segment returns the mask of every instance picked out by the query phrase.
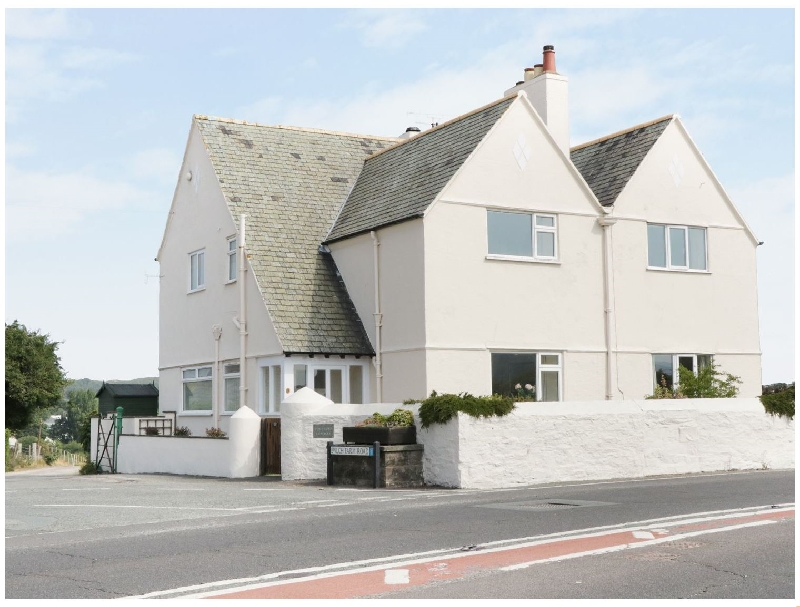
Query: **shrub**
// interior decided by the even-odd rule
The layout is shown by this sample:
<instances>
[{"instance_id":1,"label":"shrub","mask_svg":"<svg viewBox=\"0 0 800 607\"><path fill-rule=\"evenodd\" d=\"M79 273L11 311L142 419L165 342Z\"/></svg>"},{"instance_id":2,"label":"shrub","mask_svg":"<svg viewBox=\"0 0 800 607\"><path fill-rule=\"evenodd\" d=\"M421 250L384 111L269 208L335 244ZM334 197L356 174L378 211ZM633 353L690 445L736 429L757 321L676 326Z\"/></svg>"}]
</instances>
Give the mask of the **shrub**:
<instances>
[{"instance_id":1,"label":"shrub","mask_svg":"<svg viewBox=\"0 0 800 607\"><path fill-rule=\"evenodd\" d=\"M392 414L386 416L376 412L370 417L357 424L357 426L370 426L370 425L386 427L408 427L414 425L413 412L399 408L394 410Z\"/></svg>"},{"instance_id":2,"label":"shrub","mask_svg":"<svg viewBox=\"0 0 800 607\"><path fill-rule=\"evenodd\" d=\"M182 427L176 427L173 433L173 436L190 436L192 435L191 431L188 427L184 426L180 426Z\"/></svg>"},{"instance_id":3,"label":"shrub","mask_svg":"<svg viewBox=\"0 0 800 607\"><path fill-rule=\"evenodd\" d=\"M88 461L80 468L79 473L82 475L88 475L101 474L102 470L100 466L96 465L93 461Z\"/></svg>"},{"instance_id":4,"label":"shrub","mask_svg":"<svg viewBox=\"0 0 800 607\"><path fill-rule=\"evenodd\" d=\"M435 423L445 424L460 411L474 417L504 416L511 412L515 407L512 397L496 395L476 397L468 393L456 394L437 394L434 390L429 397L421 401L419 412L422 427L426 428Z\"/></svg>"},{"instance_id":5,"label":"shrub","mask_svg":"<svg viewBox=\"0 0 800 607\"><path fill-rule=\"evenodd\" d=\"M145 430L145 435L148 436L159 436L160 434L158 428L154 427L146 427Z\"/></svg>"},{"instance_id":6,"label":"shrub","mask_svg":"<svg viewBox=\"0 0 800 607\"><path fill-rule=\"evenodd\" d=\"M215 427L205 429L206 436L212 438L226 438L227 434L219 428Z\"/></svg>"},{"instance_id":7,"label":"shrub","mask_svg":"<svg viewBox=\"0 0 800 607\"><path fill-rule=\"evenodd\" d=\"M785 417L789 419L794 419L795 401L795 388L794 383L789 385L783 384L777 384L762 387L762 395L759 397L767 413L774 416Z\"/></svg>"},{"instance_id":8,"label":"shrub","mask_svg":"<svg viewBox=\"0 0 800 607\"><path fill-rule=\"evenodd\" d=\"M28 447L32 444L40 442L36 436L27 435L19 438L18 443L23 447Z\"/></svg>"},{"instance_id":9,"label":"shrub","mask_svg":"<svg viewBox=\"0 0 800 607\"><path fill-rule=\"evenodd\" d=\"M671 389L666 384L666 379L662 377L661 384L655 387L653 395L644 397L648 399L672 399L695 398L733 398L737 396L739 391L738 385L742 383L739 377L722 371L713 362L699 370L697 374L681 365L679 373L679 383Z\"/></svg>"},{"instance_id":10,"label":"shrub","mask_svg":"<svg viewBox=\"0 0 800 607\"><path fill-rule=\"evenodd\" d=\"M61 448L69 453L83 453L84 451L82 443L76 441L72 441L61 445L60 448Z\"/></svg>"}]
</instances>

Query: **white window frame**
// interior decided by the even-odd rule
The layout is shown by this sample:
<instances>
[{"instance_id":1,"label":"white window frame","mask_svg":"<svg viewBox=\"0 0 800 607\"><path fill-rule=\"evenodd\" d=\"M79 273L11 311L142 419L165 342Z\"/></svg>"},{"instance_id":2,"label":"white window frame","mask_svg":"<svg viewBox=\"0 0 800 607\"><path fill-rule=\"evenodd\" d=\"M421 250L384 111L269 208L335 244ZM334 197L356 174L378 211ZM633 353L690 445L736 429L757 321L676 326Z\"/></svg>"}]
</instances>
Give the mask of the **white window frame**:
<instances>
[{"instance_id":1,"label":"white window frame","mask_svg":"<svg viewBox=\"0 0 800 607\"><path fill-rule=\"evenodd\" d=\"M548 402L563 402L563 354L559 352L537 352L537 377L536 396L537 402L542 402L542 388L543 384L542 379L542 371L556 371L558 374L558 401L545 401ZM541 361L543 356L558 356L558 364L545 364Z\"/></svg>"},{"instance_id":2,"label":"white window frame","mask_svg":"<svg viewBox=\"0 0 800 607\"><path fill-rule=\"evenodd\" d=\"M695 374L699 371L699 357L709 357L709 364L713 364L713 355L709 354L696 354L682 353L678 354L666 353L653 353L651 356L651 375L653 379L654 387L657 385L656 380L656 371L653 356L672 356L673 386L674 390L680 382L680 367L679 362L680 358L691 358Z\"/></svg>"},{"instance_id":3,"label":"white window frame","mask_svg":"<svg viewBox=\"0 0 800 607\"><path fill-rule=\"evenodd\" d=\"M200 249L189 253L189 279L188 292L192 293L204 290L205 288L205 249ZM198 260L196 265L197 271L196 276L193 266L193 262L194 258ZM196 279L197 284L193 287ZM202 260L201 264L199 260ZM200 271L202 266L202 272Z\"/></svg>"},{"instance_id":4,"label":"white window frame","mask_svg":"<svg viewBox=\"0 0 800 607\"><path fill-rule=\"evenodd\" d=\"M504 210L489 208L487 210L487 225L486 229L487 239L487 259L519 261L532 261L550 263L559 263L558 215L551 213L527 212L526 211ZM488 212L526 215L531 217L532 241L531 239L532 248L531 255L526 255L522 256L493 253L489 252ZM552 256L538 255L537 253L538 233L552 233L554 236L554 247ZM537 218L546 218L553 219L553 226L548 226L538 225Z\"/></svg>"},{"instance_id":5,"label":"white window frame","mask_svg":"<svg viewBox=\"0 0 800 607\"><path fill-rule=\"evenodd\" d=\"M275 403L275 398L273 394L266 394L264 383L264 373L266 368L273 367L278 367L280 375L281 387L281 401L295 392L295 382L294 369L296 365L304 365L306 370L306 385L313 389L313 379L315 371L321 369L341 369L343 376L342 396L343 404L351 404L352 388L350 382L350 368L356 366L361 369L361 380L360 385L363 404L371 404L370 383L370 377L369 372L371 359L367 357L354 358L351 354L342 359L339 355L331 355L327 358L323 355L310 356L306 355L294 355L282 357L266 357L256 360L259 368L258 395L259 414L263 415L276 416L280 415L279 407ZM326 371L326 398L330 393L330 372ZM272 386L272 375L269 382Z\"/></svg>"},{"instance_id":6,"label":"white window frame","mask_svg":"<svg viewBox=\"0 0 800 607\"><path fill-rule=\"evenodd\" d=\"M213 370L213 365L197 365L199 366L181 368L181 415L197 415L201 416L212 415L214 403L214 392L215 386ZM206 381L210 382L211 386L211 402L208 409L202 409L186 410L184 384L191 383L205 382ZM208 375L200 376L200 370L208 370ZM187 373L193 373L195 375L187 377Z\"/></svg>"},{"instance_id":7,"label":"white window frame","mask_svg":"<svg viewBox=\"0 0 800 607\"><path fill-rule=\"evenodd\" d=\"M259 401L260 413L267 415L280 415L280 405L284 397L284 370L280 360L276 362L270 362L260 366L259 387L260 396ZM265 385L264 378L266 373L269 378L269 390L265 389ZM276 397L274 382L277 377L279 401Z\"/></svg>"},{"instance_id":8,"label":"white window frame","mask_svg":"<svg viewBox=\"0 0 800 607\"><path fill-rule=\"evenodd\" d=\"M535 396L537 402L563 402L564 398L563 387L563 352L549 351L522 351L518 350L514 351L504 350L492 350L490 354L520 354L536 356L536 383L535 387L536 391ZM557 401L542 401L542 371L554 371L558 372L558 395L559 397ZM558 356L558 364L542 364L542 356ZM490 374L493 372L490 366Z\"/></svg>"},{"instance_id":9,"label":"white window frame","mask_svg":"<svg viewBox=\"0 0 800 607\"><path fill-rule=\"evenodd\" d=\"M238 269L237 262L238 264L238 249L237 236L228 237L227 242L228 249L227 252L227 277L226 284L235 283L237 279Z\"/></svg>"},{"instance_id":10,"label":"white window frame","mask_svg":"<svg viewBox=\"0 0 800 607\"><path fill-rule=\"evenodd\" d=\"M652 223L648 222L646 227L653 226L663 227L665 231L665 235L666 267L649 265L650 242L649 237L649 230L646 236L647 270L668 271L684 272L693 273L709 273L708 246L708 229L703 226L672 224ZM705 269L694 269L690 268L689 234L689 228L703 230L704 234L704 249ZM686 265L672 265L670 230L679 230L683 231L684 241L684 252Z\"/></svg>"},{"instance_id":11,"label":"white window frame","mask_svg":"<svg viewBox=\"0 0 800 607\"><path fill-rule=\"evenodd\" d=\"M239 361L231 361L222 364L222 392L220 412L223 415L233 415L239 408L239 403L237 403L236 409L228 409L227 394L227 386L228 380L235 379L241 380L240 364ZM229 371L228 367L236 367L237 371ZM237 402L240 395L240 391L237 389Z\"/></svg>"}]
</instances>

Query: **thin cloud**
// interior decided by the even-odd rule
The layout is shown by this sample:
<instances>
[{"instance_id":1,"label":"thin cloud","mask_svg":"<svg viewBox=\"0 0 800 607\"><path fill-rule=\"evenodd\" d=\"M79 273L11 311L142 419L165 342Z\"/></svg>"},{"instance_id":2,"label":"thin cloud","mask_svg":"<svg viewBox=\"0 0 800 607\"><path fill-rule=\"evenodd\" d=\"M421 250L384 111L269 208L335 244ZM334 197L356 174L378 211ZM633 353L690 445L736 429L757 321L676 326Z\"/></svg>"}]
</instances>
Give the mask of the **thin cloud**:
<instances>
[{"instance_id":1,"label":"thin cloud","mask_svg":"<svg viewBox=\"0 0 800 607\"><path fill-rule=\"evenodd\" d=\"M104 180L85 172L57 173L42 171L21 170L11 165L6 165L6 241L11 242L48 238L71 231L88 214L107 210L120 209L148 198L146 193L134 186L119 180ZM36 225L36 230L29 230L30 225Z\"/></svg>"},{"instance_id":2,"label":"thin cloud","mask_svg":"<svg viewBox=\"0 0 800 607\"><path fill-rule=\"evenodd\" d=\"M44 9L5 9L6 39L47 40L79 38L89 34L91 29L88 22L77 18L63 9L48 10Z\"/></svg>"},{"instance_id":3,"label":"thin cloud","mask_svg":"<svg viewBox=\"0 0 800 607\"><path fill-rule=\"evenodd\" d=\"M137 55L131 53L116 51L111 49L97 48L74 47L65 50L57 59L60 65L65 68L75 70L102 70L110 68L139 59Z\"/></svg>"},{"instance_id":4,"label":"thin cloud","mask_svg":"<svg viewBox=\"0 0 800 607\"><path fill-rule=\"evenodd\" d=\"M413 38L420 33L428 29L427 24L418 17L416 13L395 10L387 11L360 10L349 12L347 21L342 22L340 26L360 30L363 45L372 48L400 48L404 46Z\"/></svg>"}]
</instances>

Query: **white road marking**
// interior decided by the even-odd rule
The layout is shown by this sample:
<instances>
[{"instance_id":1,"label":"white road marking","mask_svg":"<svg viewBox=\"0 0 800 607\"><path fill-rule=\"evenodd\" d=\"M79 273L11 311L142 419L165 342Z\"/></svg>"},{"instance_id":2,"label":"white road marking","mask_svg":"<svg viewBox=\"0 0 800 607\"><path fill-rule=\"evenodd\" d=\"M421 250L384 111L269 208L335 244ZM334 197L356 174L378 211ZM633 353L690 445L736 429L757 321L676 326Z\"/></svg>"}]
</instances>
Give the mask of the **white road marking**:
<instances>
[{"instance_id":1,"label":"white road marking","mask_svg":"<svg viewBox=\"0 0 800 607\"><path fill-rule=\"evenodd\" d=\"M399 584L407 584L410 582L408 569L387 569L384 573L384 583L388 585Z\"/></svg>"},{"instance_id":2,"label":"white road marking","mask_svg":"<svg viewBox=\"0 0 800 607\"><path fill-rule=\"evenodd\" d=\"M764 520L718 528L695 531L657 539L630 544L625 544L601 549L593 550L536 560L500 568L499 571L511 571L524 569L536 564L574 559L592 555L597 555L621 551L630 549L646 547L702 535L767 525L777 523L773 520Z\"/></svg>"},{"instance_id":3,"label":"white road marking","mask_svg":"<svg viewBox=\"0 0 800 607\"><path fill-rule=\"evenodd\" d=\"M294 489L288 488L244 488L243 491L270 491L268 492L277 491L291 491Z\"/></svg>"},{"instance_id":4,"label":"white road marking","mask_svg":"<svg viewBox=\"0 0 800 607\"><path fill-rule=\"evenodd\" d=\"M474 551L462 552L460 548L447 548L392 556L337 563L316 567L272 573L254 577L224 580L153 592L137 596L123 597L132 599L149 598L201 591L200 593L183 596L180 598L200 598L217 593L225 587L234 586L231 591L243 591L268 585L277 585L330 577L385 569L389 566L406 566L443 558L452 559L475 555ZM762 506L694 513L549 534L481 543L481 553L497 552L513 548L524 548L549 543L555 540L598 537L625 530L633 532L648 529L656 525L665 526L662 522L667 521L674 525L755 515L793 510L795 504L780 504L778 508L770 506ZM678 535L636 543L635 546L676 540ZM317 574L306 577L280 580L278 578L306 574ZM722 529L727 530L756 525L749 523ZM756 524L768 524L775 521L760 521ZM693 532L697 535L713 530Z\"/></svg>"},{"instance_id":5,"label":"white road marking","mask_svg":"<svg viewBox=\"0 0 800 607\"><path fill-rule=\"evenodd\" d=\"M295 503L299 504L310 504L325 503L336 502L340 500L330 499L328 500L313 500L298 502Z\"/></svg>"},{"instance_id":6,"label":"white road marking","mask_svg":"<svg viewBox=\"0 0 800 607\"><path fill-rule=\"evenodd\" d=\"M101 487L93 488L89 487L91 488L65 488L61 490L64 491L94 491L111 490L111 488L109 487Z\"/></svg>"},{"instance_id":7,"label":"white road marking","mask_svg":"<svg viewBox=\"0 0 800 607\"><path fill-rule=\"evenodd\" d=\"M650 540L654 539L654 537L653 533L645 531L634 531L633 534L634 538L639 539L645 539Z\"/></svg>"}]
</instances>

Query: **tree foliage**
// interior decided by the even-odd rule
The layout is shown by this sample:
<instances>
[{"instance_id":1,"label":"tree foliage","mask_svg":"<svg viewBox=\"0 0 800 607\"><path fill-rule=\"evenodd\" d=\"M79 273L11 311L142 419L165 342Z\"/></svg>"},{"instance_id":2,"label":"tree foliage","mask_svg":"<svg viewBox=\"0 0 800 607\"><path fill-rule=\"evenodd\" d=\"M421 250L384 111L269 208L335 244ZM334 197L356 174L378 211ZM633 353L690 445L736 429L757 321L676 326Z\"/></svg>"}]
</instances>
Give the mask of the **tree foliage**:
<instances>
[{"instance_id":1,"label":"tree foliage","mask_svg":"<svg viewBox=\"0 0 800 607\"><path fill-rule=\"evenodd\" d=\"M14 431L28 426L36 411L43 411L58 405L67 382L57 354L58 343L51 341L48 335L44 335L36 331L31 331L16 321L5 325L5 406L6 426Z\"/></svg>"},{"instance_id":2,"label":"tree foliage","mask_svg":"<svg viewBox=\"0 0 800 607\"><path fill-rule=\"evenodd\" d=\"M86 420L98 412L98 402L94 392L90 389L71 391L67 389L68 398L61 411L61 418L55 421L51 427L49 433L50 438L66 443L75 441L84 442L84 433L87 426Z\"/></svg>"}]
</instances>

